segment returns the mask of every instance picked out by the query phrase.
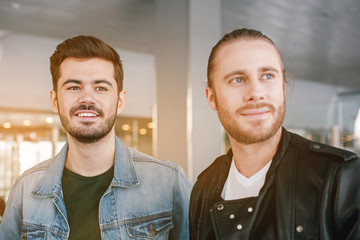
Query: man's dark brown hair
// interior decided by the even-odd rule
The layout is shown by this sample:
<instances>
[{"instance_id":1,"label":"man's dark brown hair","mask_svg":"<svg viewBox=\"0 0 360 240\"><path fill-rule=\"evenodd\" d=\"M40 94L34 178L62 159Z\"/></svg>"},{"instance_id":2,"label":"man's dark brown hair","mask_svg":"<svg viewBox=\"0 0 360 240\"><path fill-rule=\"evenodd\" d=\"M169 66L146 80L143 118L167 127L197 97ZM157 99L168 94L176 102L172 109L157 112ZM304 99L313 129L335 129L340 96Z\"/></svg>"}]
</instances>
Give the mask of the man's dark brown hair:
<instances>
[{"instance_id":1,"label":"man's dark brown hair","mask_svg":"<svg viewBox=\"0 0 360 240\"><path fill-rule=\"evenodd\" d=\"M56 50L50 58L50 69L52 77L53 84L53 88L56 93L57 89L57 85L58 81L61 76L60 66L66 58L76 58L81 59L100 58L112 62L114 67L114 77L117 83L118 92L122 91L123 85L123 70L121 61L120 57L116 51L111 47L98 38L91 36L87 36L81 35L66 40L57 46Z\"/></svg>"}]
</instances>

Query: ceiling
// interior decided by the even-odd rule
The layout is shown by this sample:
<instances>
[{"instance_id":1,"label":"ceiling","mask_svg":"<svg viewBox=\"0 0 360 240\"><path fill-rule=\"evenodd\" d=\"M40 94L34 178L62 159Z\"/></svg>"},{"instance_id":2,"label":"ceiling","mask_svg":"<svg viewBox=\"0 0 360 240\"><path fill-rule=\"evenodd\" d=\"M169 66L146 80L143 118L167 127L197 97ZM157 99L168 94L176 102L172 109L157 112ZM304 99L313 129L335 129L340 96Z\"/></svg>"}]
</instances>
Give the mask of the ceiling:
<instances>
[{"instance_id":1,"label":"ceiling","mask_svg":"<svg viewBox=\"0 0 360 240\"><path fill-rule=\"evenodd\" d=\"M153 0L60 0L17 0L13 1L7 0L0 0L0 29L59 39L64 39L78 35L84 34L97 36L114 47L131 50L151 53L153 51L155 23L155 4Z\"/></svg>"},{"instance_id":2,"label":"ceiling","mask_svg":"<svg viewBox=\"0 0 360 240\"><path fill-rule=\"evenodd\" d=\"M341 1L327 0L222 0L222 28L223 33L229 32L235 28L244 27L256 28L262 31L272 39L281 51L287 70L297 78L330 83L360 90L360 0L347 0ZM18 0L14 1L0 0L0 29L10 31L60 39L64 39L75 35L84 34L95 35L117 48L146 53L154 53L156 26L156 5L154 0L61 0Z\"/></svg>"}]
</instances>

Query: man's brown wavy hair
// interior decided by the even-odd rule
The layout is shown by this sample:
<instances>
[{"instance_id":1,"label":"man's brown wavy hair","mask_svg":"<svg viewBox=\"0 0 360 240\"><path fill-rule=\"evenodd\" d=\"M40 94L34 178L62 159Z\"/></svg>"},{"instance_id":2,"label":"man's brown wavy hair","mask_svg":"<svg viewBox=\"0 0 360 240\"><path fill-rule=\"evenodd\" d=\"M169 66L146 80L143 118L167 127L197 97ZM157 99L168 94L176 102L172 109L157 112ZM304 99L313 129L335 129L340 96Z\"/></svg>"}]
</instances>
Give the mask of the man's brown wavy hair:
<instances>
[{"instance_id":1,"label":"man's brown wavy hair","mask_svg":"<svg viewBox=\"0 0 360 240\"><path fill-rule=\"evenodd\" d=\"M67 58L76 58L81 59L100 58L112 62L114 67L114 77L117 83L118 92L122 91L123 85L123 72L122 63L120 57L116 51L110 46L105 43L101 40L97 38L92 36L88 36L80 35L66 40L58 45L55 51L50 58L50 69L52 77L53 84L53 88L56 93L57 89L57 84L59 79L61 75L60 67L63 61Z\"/></svg>"}]
</instances>

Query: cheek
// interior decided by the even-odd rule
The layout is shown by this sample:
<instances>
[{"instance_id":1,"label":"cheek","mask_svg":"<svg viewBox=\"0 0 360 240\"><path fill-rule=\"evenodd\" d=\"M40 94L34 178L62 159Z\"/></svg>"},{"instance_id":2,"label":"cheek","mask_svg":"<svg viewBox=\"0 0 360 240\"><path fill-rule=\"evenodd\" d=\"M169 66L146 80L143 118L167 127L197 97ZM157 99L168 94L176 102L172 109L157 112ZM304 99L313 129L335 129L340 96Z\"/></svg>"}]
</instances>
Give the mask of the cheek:
<instances>
[{"instance_id":1,"label":"cheek","mask_svg":"<svg viewBox=\"0 0 360 240\"><path fill-rule=\"evenodd\" d=\"M58 104L58 109L62 112L68 111L70 108L74 106L74 102L70 97L66 96L59 96L59 101L57 102Z\"/></svg>"},{"instance_id":2,"label":"cheek","mask_svg":"<svg viewBox=\"0 0 360 240\"><path fill-rule=\"evenodd\" d=\"M217 106L219 106L222 108L230 110L231 109L236 109L242 104L241 101L241 95L239 92L233 91L227 91L226 94L222 94L225 92L219 93L221 94L216 94L215 98Z\"/></svg>"},{"instance_id":3,"label":"cheek","mask_svg":"<svg viewBox=\"0 0 360 240\"><path fill-rule=\"evenodd\" d=\"M283 88L280 88L275 90L272 93L272 97L273 101L277 103L277 105L282 105L284 103L285 99L284 90Z\"/></svg>"},{"instance_id":4,"label":"cheek","mask_svg":"<svg viewBox=\"0 0 360 240\"><path fill-rule=\"evenodd\" d=\"M111 97L110 97L106 99L105 98L103 102L102 100L102 104L101 104L103 109L109 112L110 112L114 111L115 107L117 110L119 103L117 96L113 96Z\"/></svg>"},{"instance_id":5,"label":"cheek","mask_svg":"<svg viewBox=\"0 0 360 240\"><path fill-rule=\"evenodd\" d=\"M69 105L63 102L62 103L58 103L58 108L60 112L64 114L66 112L67 112L70 107Z\"/></svg>"}]
</instances>

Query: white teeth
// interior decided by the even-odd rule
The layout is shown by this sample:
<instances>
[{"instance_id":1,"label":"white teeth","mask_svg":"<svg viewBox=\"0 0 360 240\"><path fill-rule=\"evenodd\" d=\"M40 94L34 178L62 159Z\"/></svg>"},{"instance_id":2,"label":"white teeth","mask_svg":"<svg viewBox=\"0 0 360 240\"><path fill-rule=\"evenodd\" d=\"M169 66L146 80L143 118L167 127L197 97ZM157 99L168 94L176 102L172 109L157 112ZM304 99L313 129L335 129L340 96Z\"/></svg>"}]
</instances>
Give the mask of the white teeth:
<instances>
[{"instance_id":1,"label":"white teeth","mask_svg":"<svg viewBox=\"0 0 360 240\"><path fill-rule=\"evenodd\" d=\"M81 113L77 115L80 117L96 117L96 114L90 113Z\"/></svg>"}]
</instances>

